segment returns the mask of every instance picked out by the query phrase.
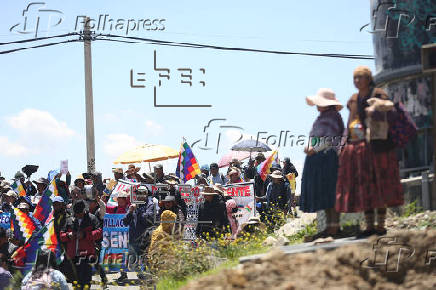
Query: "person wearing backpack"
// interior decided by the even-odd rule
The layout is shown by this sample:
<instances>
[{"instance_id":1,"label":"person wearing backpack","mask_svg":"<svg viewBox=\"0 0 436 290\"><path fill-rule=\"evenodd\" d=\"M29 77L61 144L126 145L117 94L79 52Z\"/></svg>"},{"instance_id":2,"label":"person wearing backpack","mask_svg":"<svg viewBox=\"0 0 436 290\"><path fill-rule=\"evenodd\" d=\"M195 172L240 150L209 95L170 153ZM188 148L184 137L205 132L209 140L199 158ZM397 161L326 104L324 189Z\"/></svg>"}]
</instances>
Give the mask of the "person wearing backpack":
<instances>
[{"instance_id":1,"label":"person wearing backpack","mask_svg":"<svg viewBox=\"0 0 436 290\"><path fill-rule=\"evenodd\" d=\"M364 212L367 229L360 233L358 237L366 237L374 234L379 235L386 235L385 219L387 207L401 206L404 202L403 189L400 181L399 166L395 150L396 146L390 129L385 126L385 138L374 138L372 130L376 128L370 126L368 119L375 120L388 120L394 118L398 112L397 110L387 112L371 111L370 106L371 100L390 100L384 89L376 88L370 69L364 65L355 69L353 76L354 84L359 92L352 95L347 105L350 112L346 137L346 143L340 154L339 162L338 181L336 191L336 211L341 212ZM375 226L375 211L377 211L377 226Z\"/></svg>"},{"instance_id":2,"label":"person wearing backpack","mask_svg":"<svg viewBox=\"0 0 436 290\"><path fill-rule=\"evenodd\" d=\"M55 254L48 250L42 250L40 249L34 266L32 270L23 278L21 285L22 285L21 290L28 290L51 289L68 290L69 288L65 276L61 272L56 269L56 265Z\"/></svg>"}]
</instances>

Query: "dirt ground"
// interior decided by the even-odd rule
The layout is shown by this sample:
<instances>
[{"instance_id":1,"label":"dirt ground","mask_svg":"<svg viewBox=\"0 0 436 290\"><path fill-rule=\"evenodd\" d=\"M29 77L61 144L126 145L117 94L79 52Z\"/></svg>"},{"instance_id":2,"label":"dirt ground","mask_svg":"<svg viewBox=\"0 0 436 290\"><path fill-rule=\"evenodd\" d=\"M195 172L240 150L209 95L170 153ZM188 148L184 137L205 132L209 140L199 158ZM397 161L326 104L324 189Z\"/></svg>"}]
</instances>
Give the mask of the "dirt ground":
<instances>
[{"instance_id":1,"label":"dirt ground","mask_svg":"<svg viewBox=\"0 0 436 290\"><path fill-rule=\"evenodd\" d=\"M436 289L436 229L422 231L391 231L388 236L380 238L372 237L369 243L347 246L331 251L320 250L314 253L286 255L278 250L274 250L259 260L240 265L235 269L224 270L215 275L205 277L189 283L184 289L325 289Z\"/></svg>"}]
</instances>

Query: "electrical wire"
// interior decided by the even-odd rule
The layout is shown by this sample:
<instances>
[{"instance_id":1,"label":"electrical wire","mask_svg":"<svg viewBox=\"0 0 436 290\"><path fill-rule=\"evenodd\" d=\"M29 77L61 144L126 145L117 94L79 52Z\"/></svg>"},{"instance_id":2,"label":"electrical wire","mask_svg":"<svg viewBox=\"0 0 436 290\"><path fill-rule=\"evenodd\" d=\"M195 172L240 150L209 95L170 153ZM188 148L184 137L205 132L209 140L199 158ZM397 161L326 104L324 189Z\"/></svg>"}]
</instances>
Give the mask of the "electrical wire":
<instances>
[{"instance_id":1,"label":"electrical wire","mask_svg":"<svg viewBox=\"0 0 436 290\"><path fill-rule=\"evenodd\" d=\"M93 40L97 40L97 41L101 40L106 41L110 41L124 43L142 43L144 42L132 41L126 41L113 39L107 38L101 38L97 37ZM193 46L181 45L172 45L163 43L159 43L151 42L146 44L150 44L155 45L167 46L184 47L191 47Z\"/></svg>"},{"instance_id":2,"label":"electrical wire","mask_svg":"<svg viewBox=\"0 0 436 290\"><path fill-rule=\"evenodd\" d=\"M375 58L370 55L364 55L324 53L291 52L287 51L268 50L236 47L228 47L196 43L182 42L169 41L154 39L129 36L124 36L109 34L100 34L96 35L92 35L93 40L101 40L131 44L141 42L156 45L191 48L202 48L219 50L230 51L252 52L273 54L286 55L297 55L308 56L325 57L351 59L362 59L371 60ZM63 37L78 35L84 35L81 33L73 32L71 33L53 36L22 40L10 42L0 43L0 45L17 44ZM0 54L5 54L28 49L44 47L71 42L84 41L81 39L77 39L75 40L70 40L53 43L44 44L35 46L18 48L10 50L0 51Z\"/></svg>"},{"instance_id":3,"label":"electrical wire","mask_svg":"<svg viewBox=\"0 0 436 290\"><path fill-rule=\"evenodd\" d=\"M53 36L43 37L37 38L20 40L16 41L8 42L4 42L0 43L0 45L4 45L15 44L31 42L43 40L55 38L65 37L77 35L80 35L80 33L74 32L70 33Z\"/></svg>"},{"instance_id":4,"label":"electrical wire","mask_svg":"<svg viewBox=\"0 0 436 290\"><path fill-rule=\"evenodd\" d=\"M193 43L181 42L167 41L154 39L137 37L129 36L124 36L109 34L100 34L95 36L97 37L102 36L112 38L118 38L134 40L151 43L158 44L163 44L171 46L180 46L196 48L205 48L221 50L234 51L256 52L263 53L275 54L288 55L301 55L308 56L329 57L338 58L357 59L366 59L371 60L375 58L370 55L364 55L342 54L331 54L315 53L295 52L268 50L246 48L232 47L228 47L212 45Z\"/></svg>"},{"instance_id":5,"label":"electrical wire","mask_svg":"<svg viewBox=\"0 0 436 290\"><path fill-rule=\"evenodd\" d=\"M82 40L76 39L73 40L69 40L57 42L52 43L48 43L34 46L29 47L25 47L13 49L12 50L0 51L0 54L6 54L15 52L23 50L38 48L42 47L46 47L55 45L68 43L73 42L78 42Z\"/></svg>"}]
</instances>

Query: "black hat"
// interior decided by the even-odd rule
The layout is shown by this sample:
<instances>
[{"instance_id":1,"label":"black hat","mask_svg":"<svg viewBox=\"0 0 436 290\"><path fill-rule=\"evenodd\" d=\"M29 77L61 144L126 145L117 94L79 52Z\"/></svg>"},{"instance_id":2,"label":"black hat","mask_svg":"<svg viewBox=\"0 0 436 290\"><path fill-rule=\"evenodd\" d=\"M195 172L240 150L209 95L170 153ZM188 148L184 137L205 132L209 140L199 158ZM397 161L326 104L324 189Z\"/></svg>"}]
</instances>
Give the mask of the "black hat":
<instances>
[{"instance_id":1,"label":"black hat","mask_svg":"<svg viewBox=\"0 0 436 290\"><path fill-rule=\"evenodd\" d=\"M77 201L73 206L73 212L76 214L81 213L85 210L86 206L85 201L81 200Z\"/></svg>"},{"instance_id":2,"label":"black hat","mask_svg":"<svg viewBox=\"0 0 436 290\"><path fill-rule=\"evenodd\" d=\"M280 170L281 170L281 168L280 164L276 163L278 162L273 162L270 169L272 173L273 169Z\"/></svg>"},{"instance_id":3,"label":"black hat","mask_svg":"<svg viewBox=\"0 0 436 290\"><path fill-rule=\"evenodd\" d=\"M163 165L159 163L153 166L155 167L153 168L158 169L163 169Z\"/></svg>"},{"instance_id":4,"label":"black hat","mask_svg":"<svg viewBox=\"0 0 436 290\"><path fill-rule=\"evenodd\" d=\"M38 179L33 181L33 183L37 184L41 184L48 185L49 183L48 179L42 177Z\"/></svg>"}]
</instances>

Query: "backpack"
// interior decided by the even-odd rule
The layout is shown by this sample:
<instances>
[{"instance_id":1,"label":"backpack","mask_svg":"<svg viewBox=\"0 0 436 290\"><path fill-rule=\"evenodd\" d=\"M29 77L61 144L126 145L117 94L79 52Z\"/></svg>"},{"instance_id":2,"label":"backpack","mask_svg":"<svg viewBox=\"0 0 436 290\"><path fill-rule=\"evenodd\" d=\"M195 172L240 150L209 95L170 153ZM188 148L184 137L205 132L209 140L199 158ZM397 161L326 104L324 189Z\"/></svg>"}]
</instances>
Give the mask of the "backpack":
<instances>
[{"instance_id":1,"label":"backpack","mask_svg":"<svg viewBox=\"0 0 436 290\"><path fill-rule=\"evenodd\" d=\"M140 245L140 249L142 253L147 253L149 247L151 243L151 239L153 231L158 227L156 226L152 226L148 228L147 228L144 232L138 239Z\"/></svg>"},{"instance_id":2,"label":"backpack","mask_svg":"<svg viewBox=\"0 0 436 290\"><path fill-rule=\"evenodd\" d=\"M395 103L395 107L397 115L395 119L391 121L389 129L389 133L391 137L393 142L396 146L401 148L405 146L409 141L416 137L417 133L417 128L415 123L408 112L405 110L404 105L400 102Z\"/></svg>"},{"instance_id":3,"label":"backpack","mask_svg":"<svg viewBox=\"0 0 436 290\"><path fill-rule=\"evenodd\" d=\"M52 279L51 270L49 269L45 269L41 275L38 275L40 277L35 277L36 275L32 274L32 275L26 283L21 289L27 290L44 289L56 289L60 288L55 286Z\"/></svg>"}]
</instances>

